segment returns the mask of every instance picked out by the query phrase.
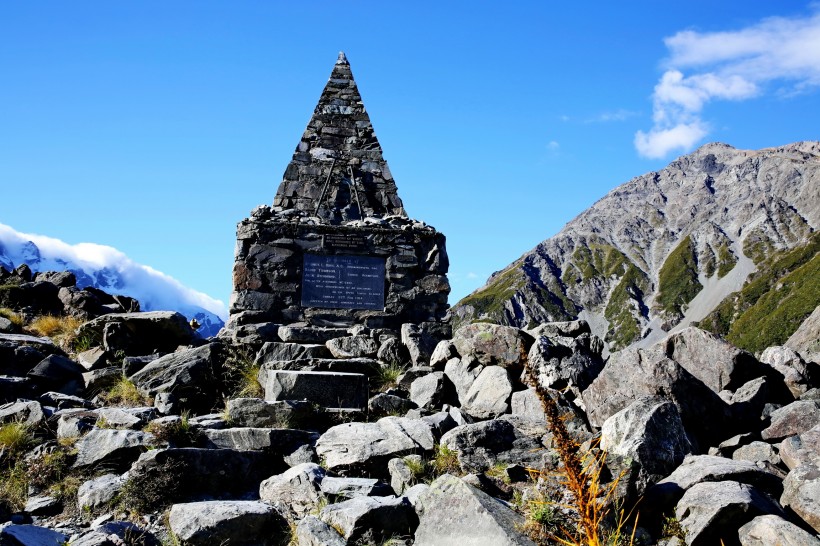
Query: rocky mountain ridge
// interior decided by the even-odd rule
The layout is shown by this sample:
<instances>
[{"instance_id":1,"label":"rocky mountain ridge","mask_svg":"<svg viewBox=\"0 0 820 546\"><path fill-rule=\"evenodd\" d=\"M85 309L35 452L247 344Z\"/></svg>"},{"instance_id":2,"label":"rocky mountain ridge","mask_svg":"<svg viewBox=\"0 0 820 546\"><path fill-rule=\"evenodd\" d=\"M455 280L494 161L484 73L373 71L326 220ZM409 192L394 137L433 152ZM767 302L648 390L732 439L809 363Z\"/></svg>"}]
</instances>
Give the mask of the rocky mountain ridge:
<instances>
[{"instance_id":1,"label":"rocky mountain ridge","mask_svg":"<svg viewBox=\"0 0 820 546\"><path fill-rule=\"evenodd\" d=\"M611 191L553 236L492 277L486 285L459 302L452 311L457 322L482 319L523 327L549 321L583 318L616 350L642 340L646 346L662 338L666 332L703 319L729 295L741 289L751 273L764 266L771 255L810 243L820 222L820 142L800 142L780 147L758 150L739 150L720 142L706 145L659 170L637 177Z\"/></svg>"}]
</instances>

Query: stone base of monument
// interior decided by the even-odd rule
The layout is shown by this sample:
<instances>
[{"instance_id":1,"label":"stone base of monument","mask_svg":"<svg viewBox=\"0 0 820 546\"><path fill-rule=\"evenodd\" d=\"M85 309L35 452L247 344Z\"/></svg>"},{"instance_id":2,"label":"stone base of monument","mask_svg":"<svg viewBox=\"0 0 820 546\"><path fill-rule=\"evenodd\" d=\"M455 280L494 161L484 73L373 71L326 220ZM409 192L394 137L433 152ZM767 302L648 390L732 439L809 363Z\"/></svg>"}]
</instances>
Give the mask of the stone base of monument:
<instances>
[{"instance_id":1,"label":"stone base of monument","mask_svg":"<svg viewBox=\"0 0 820 546\"><path fill-rule=\"evenodd\" d=\"M355 373L280 370L274 370L266 372L264 379L265 399L269 401L292 400L306 400L328 409L363 409L367 407L368 397L368 379L366 375Z\"/></svg>"}]
</instances>

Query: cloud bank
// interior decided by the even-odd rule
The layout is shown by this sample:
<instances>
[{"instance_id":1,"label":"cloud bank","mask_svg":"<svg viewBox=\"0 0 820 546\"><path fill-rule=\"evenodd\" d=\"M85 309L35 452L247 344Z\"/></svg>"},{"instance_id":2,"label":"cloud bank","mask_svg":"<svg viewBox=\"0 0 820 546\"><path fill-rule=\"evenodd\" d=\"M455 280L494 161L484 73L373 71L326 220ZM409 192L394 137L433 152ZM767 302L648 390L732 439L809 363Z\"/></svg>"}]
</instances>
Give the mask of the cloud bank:
<instances>
[{"instance_id":1,"label":"cloud bank","mask_svg":"<svg viewBox=\"0 0 820 546\"><path fill-rule=\"evenodd\" d=\"M56 238L33 234L21 233L6 225L0 223L0 265L9 261L15 266L25 263L33 264L32 269L36 271L74 269L79 269L98 280L108 281L108 291L138 298L144 310L177 310L182 312L201 307L223 319L227 319L227 309L223 302L188 287L172 277L145 265L137 263L120 251L112 247L90 243L69 244Z\"/></svg>"},{"instance_id":2,"label":"cloud bank","mask_svg":"<svg viewBox=\"0 0 820 546\"><path fill-rule=\"evenodd\" d=\"M653 95L653 127L647 132L637 131L634 143L639 154L648 158L661 158L673 151L689 151L710 132L710 126L701 117L703 109L709 102L716 100L741 101L772 92L791 94L805 92L820 85L820 11L806 17L772 17L743 29L732 31L703 33L687 30L666 38L664 42L670 54L666 62L666 70L655 87Z\"/></svg>"}]
</instances>

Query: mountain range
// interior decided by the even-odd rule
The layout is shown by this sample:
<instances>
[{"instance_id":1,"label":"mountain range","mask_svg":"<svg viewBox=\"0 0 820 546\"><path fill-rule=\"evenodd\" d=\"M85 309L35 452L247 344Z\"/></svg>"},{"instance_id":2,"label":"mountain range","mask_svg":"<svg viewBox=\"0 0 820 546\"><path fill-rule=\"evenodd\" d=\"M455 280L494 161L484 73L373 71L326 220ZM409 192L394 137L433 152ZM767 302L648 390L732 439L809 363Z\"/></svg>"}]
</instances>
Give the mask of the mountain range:
<instances>
[{"instance_id":1,"label":"mountain range","mask_svg":"<svg viewBox=\"0 0 820 546\"><path fill-rule=\"evenodd\" d=\"M227 312L224 303L185 286L177 280L148 266L136 263L123 253L112 247L90 243L83 243L72 245L55 238L18 232L9 226L0 224L0 265L10 271L25 263L35 272L50 271L70 271L76 275L78 288L92 286L113 294L121 294L137 298L143 311L160 310L178 311L190 319L195 319L200 325L198 332L204 337L214 336L222 328Z\"/></svg>"},{"instance_id":2,"label":"mountain range","mask_svg":"<svg viewBox=\"0 0 820 546\"><path fill-rule=\"evenodd\" d=\"M728 337L735 344L751 350L784 342L820 303L820 263L817 228L820 223L820 142L808 141L759 150L741 150L722 143L707 144L658 171L645 174L615 188L554 235L490 278L485 285L456 304L452 311L456 323L483 320L525 328L542 322L584 318L614 351L632 345L647 346L669 333L694 323Z\"/></svg>"}]
</instances>

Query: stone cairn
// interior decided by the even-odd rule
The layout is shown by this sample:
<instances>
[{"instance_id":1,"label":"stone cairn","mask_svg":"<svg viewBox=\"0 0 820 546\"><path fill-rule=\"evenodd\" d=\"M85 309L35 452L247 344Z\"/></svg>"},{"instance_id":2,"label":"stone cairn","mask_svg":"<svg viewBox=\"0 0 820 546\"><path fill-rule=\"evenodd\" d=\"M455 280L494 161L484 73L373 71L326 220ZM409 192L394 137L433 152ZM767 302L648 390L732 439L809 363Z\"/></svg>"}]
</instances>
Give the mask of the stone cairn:
<instances>
[{"instance_id":1,"label":"stone cairn","mask_svg":"<svg viewBox=\"0 0 820 546\"><path fill-rule=\"evenodd\" d=\"M449 264L443 235L430 226L408 218L345 55L341 52L274 198L273 206L259 206L238 225L230 318L222 335L239 342L268 342L269 360L289 361L291 369L266 375L268 399L304 398L326 406L329 398L362 408L367 399L367 382L360 377L327 376L328 370L362 371L362 366L370 369L386 362L401 360L394 353L405 346L399 337L425 339L429 345L450 336L449 326L444 323L450 286L446 276ZM324 344L332 339L336 349L327 354ZM342 378L352 390L340 388ZM293 365L294 355L305 357Z\"/></svg>"}]
</instances>

